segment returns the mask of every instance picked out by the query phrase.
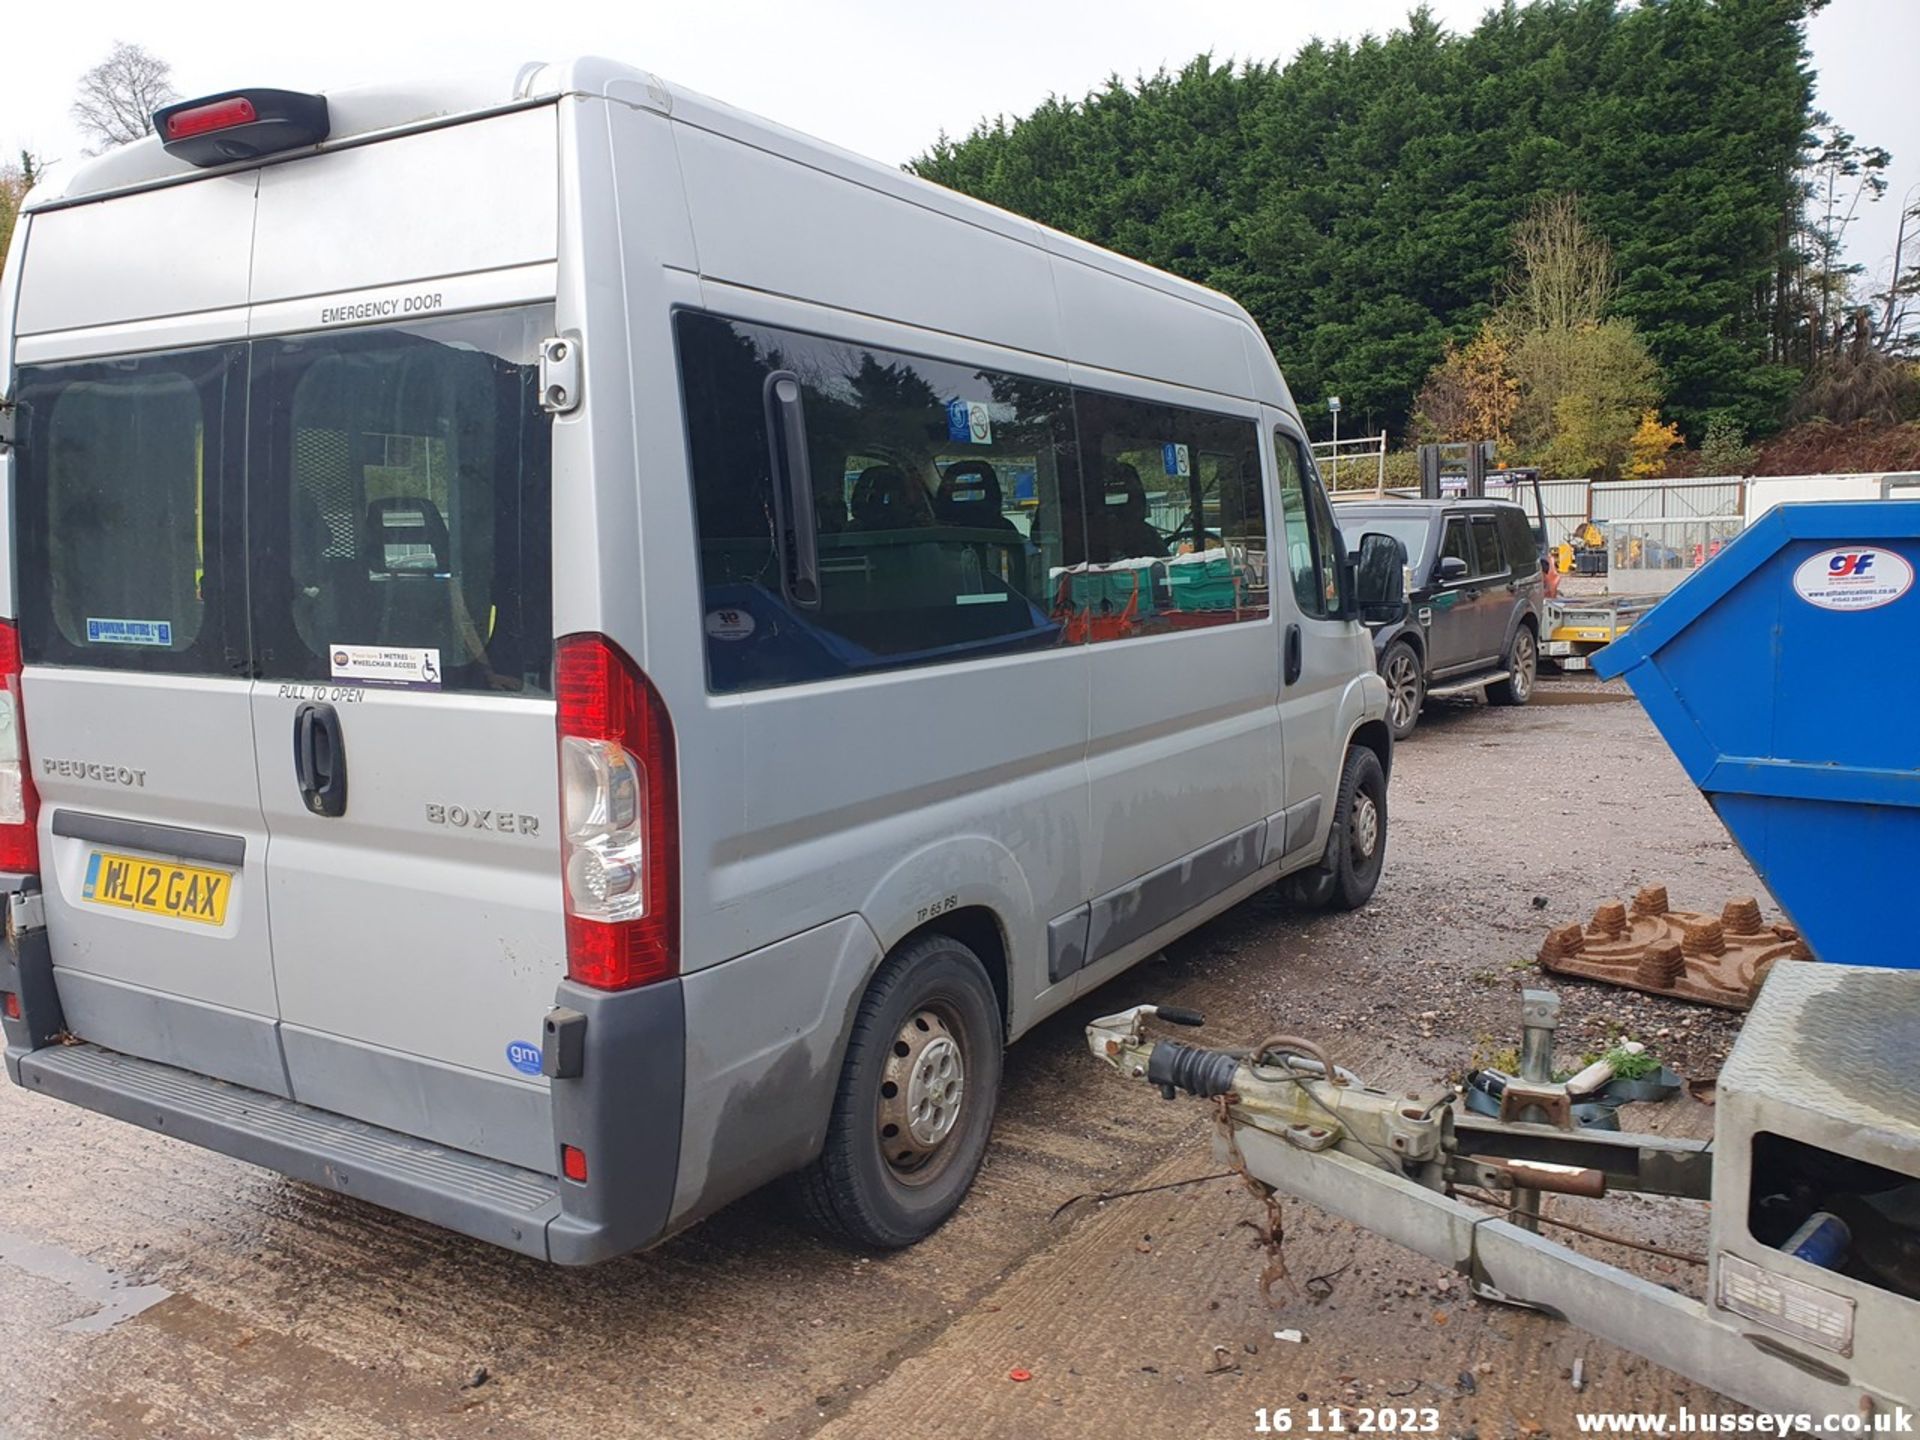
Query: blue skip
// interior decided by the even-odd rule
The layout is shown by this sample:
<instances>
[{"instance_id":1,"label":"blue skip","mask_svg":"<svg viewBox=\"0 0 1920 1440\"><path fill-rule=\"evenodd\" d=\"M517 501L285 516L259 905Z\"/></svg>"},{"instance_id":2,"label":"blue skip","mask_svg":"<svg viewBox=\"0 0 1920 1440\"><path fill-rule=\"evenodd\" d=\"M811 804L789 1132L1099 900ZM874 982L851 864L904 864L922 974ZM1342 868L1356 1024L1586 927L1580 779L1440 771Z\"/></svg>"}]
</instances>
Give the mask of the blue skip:
<instances>
[{"instance_id":1,"label":"blue skip","mask_svg":"<svg viewBox=\"0 0 1920 1440\"><path fill-rule=\"evenodd\" d=\"M1784 504L1768 513L1591 662L1602 678L1624 677L1684 767L1820 961L1920 969L1920 553L1920 500Z\"/></svg>"}]
</instances>

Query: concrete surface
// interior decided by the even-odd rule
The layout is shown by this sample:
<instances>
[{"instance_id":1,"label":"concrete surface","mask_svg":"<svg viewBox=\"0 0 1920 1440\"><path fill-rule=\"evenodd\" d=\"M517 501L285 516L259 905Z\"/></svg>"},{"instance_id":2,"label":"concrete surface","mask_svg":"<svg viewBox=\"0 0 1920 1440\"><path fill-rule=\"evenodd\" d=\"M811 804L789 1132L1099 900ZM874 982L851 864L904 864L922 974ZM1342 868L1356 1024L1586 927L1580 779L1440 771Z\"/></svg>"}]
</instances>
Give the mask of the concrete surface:
<instances>
[{"instance_id":1,"label":"concrete surface","mask_svg":"<svg viewBox=\"0 0 1920 1440\"><path fill-rule=\"evenodd\" d=\"M1052 1212L1075 1195L1159 1184L1213 1171L1198 1104L1168 1104L1092 1062L1081 1045L1085 1019L1148 998L1202 1009L1215 1044L1282 1029L1321 1039L1339 1061L1382 1083L1429 1084L1518 1042L1517 992L1544 931L1648 880L1667 883L1677 906L1716 908L1731 893L1765 893L1629 696L1593 685L1546 684L1526 710L1434 706L1394 768L1388 873L1371 908L1354 916L1304 919L1270 896L1250 901L1039 1029L1010 1052L1000 1121L981 1182L953 1224L911 1253L871 1259L832 1249L789 1220L777 1192L754 1197L657 1251L586 1272L559 1271L0 1085L0 1435L51 1436L831 1436L1234 1436L1255 1433L1256 1408L1317 1405L1433 1407L1441 1435L1502 1438L1574 1433L1577 1410L1732 1408L1669 1374L1549 1320L1476 1305L1432 1265L1295 1202L1286 1206L1288 1274L1272 1311L1259 1300L1250 1198L1225 1179ZM1693 1075L1713 1071L1738 1027L1734 1017L1566 980L1561 1056L1572 1060L1624 1029ZM1705 1227L1697 1207L1630 1199L1611 1202L1602 1223L1697 1250ZM1705 1135L1711 1113L1691 1104L1627 1112L1641 1127ZM1697 1294L1700 1271L1656 1260L1647 1273Z\"/></svg>"}]
</instances>

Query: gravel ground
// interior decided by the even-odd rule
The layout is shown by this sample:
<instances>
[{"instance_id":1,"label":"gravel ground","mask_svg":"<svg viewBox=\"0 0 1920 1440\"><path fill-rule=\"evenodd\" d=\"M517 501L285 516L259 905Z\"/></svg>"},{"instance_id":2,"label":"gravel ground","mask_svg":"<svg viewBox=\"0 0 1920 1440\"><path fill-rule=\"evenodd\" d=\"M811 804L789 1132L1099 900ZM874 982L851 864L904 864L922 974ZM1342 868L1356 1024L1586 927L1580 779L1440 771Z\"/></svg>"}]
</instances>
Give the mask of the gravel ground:
<instances>
[{"instance_id":1,"label":"gravel ground","mask_svg":"<svg viewBox=\"0 0 1920 1440\"><path fill-rule=\"evenodd\" d=\"M1575 1433L1574 1413L1597 1409L1731 1408L1670 1374L1545 1318L1477 1305L1433 1265L1294 1201L1286 1207L1289 1279L1262 1303L1247 1195L1225 1179L1105 1202L1069 1199L1210 1173L1204 1110L1123 1081L1085 1055L1085 1020L1146 998L1201 1009L1214 1044L1284 1029L1321 1040L1338 1061L1385 1085L1435 1084L1518 1043L1518 996L1545 931L1652 881L1667 884L1676 908L1715 910L1732 895L1765 893L1629 695L1590 682L1553 682L1524 710L1437 703L1395 759L1388 873L1373 904L1359 915L1303 918L1269 895L1249 901L1043 1025L1010 1052L1001 1120L977 1191L943 1232L905 1255L861 1258L820 1243L791 1220L776 1192L754 1197L655 1251L586 1272L560 1272L5 1086L0 1089L0 1435L408 1435L957 1436L1253 1434L1258 1407L1388 1403L1434 1408L1441 1433L1489 1440ZM1643 1039L1686 1076L1711 1075L1736 1035L1739 1017L1582 981L1554 980L1564 1002L1559 1058L1568 1065L1620 1035ZM1703 1207L1630 1199L1606 1202L1611 1225L1698 1248ZM1629 1126L1704 1136L1712 1113L1687 1099L1627 1111ZM108 1326L99 1308L141 1285L161 1287L161 1302ZM1659 1260L1637 1269L1695 1291L1698 1270Z\"/></svg>"}]
</instances>

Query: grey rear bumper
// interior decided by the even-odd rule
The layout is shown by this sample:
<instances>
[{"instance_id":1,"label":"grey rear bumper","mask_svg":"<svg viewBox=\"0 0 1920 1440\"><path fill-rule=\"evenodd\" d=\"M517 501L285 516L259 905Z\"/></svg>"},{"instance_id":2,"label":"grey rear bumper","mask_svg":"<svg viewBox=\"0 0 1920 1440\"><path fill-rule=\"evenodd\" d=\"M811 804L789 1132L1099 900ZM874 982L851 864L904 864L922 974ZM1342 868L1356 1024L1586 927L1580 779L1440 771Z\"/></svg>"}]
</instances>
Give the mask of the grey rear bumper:
<instances>
[{"instance_id":1,"label":"grey rear bumper","mask_svg":"<svg viewBox=\"0 0 1920 1440\"><path fill-rule=\"evenodd\" d=\"M27 1088L541 1259L550 1258L546 1231L561 1212L559 1180L182 1070L81 1043L36 1049L19 1059L20 1083Z\"/></svg>"},{"instance_id":2,"label":"grey rear bumper","mask_svg":"<svg viewBox=\"0 0 1920 1440\"><path fill-rule=\"evenodd\" d=\"M66 1028L36 895L17 884L6 897L7 936L0 950L0 990L16 995L21 1013L3 1020L7 1074L26 1088L532 1256L564 1265L587 1265L651 1245L667 1233L678 1176L686 1081L686 1019L682 981L675 979L621 992L598 991L567 981L558 986L555 1004L584 1017L584 1037L573 1075L550 1080L551 1171L525 1168L173 1066L72 1039ZM561 1146L577 1147L586 1156L587 1180L562 1179Z\"/></svg>"}]
</instances>

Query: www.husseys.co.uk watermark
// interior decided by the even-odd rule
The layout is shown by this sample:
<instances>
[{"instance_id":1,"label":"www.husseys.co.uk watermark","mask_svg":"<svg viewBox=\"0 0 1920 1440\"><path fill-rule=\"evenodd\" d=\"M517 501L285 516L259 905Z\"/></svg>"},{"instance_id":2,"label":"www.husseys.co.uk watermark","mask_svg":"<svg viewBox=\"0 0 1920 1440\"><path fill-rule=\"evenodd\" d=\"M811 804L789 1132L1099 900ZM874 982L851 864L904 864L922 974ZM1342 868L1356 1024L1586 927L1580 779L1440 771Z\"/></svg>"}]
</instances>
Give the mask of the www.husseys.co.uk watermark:
<instances>
[{"instance_id":1,"label":"www.husseys.co.uk watermark","mask_svg":"<svg viewBox=\"0 0 1920 1440\"><path fill-rule=\"evenodd\" d=\"M1916 1434L1913 1413L1901 1407L1862 1413L1815 1415L1800 1413L1770 1412L1733 1413L1692 1411L1684 1407L1669 1415L1649 1412L1581 1412L1574 1417L1580 1434L1703 1435L1791 1435L1805 1433L1824 1435L1898 1436Z\"/></svg>"}]
</instances>

